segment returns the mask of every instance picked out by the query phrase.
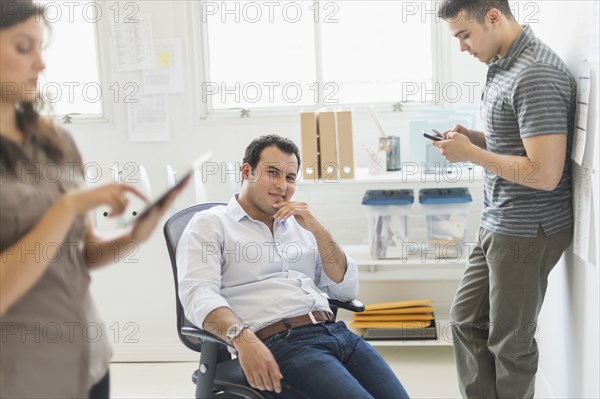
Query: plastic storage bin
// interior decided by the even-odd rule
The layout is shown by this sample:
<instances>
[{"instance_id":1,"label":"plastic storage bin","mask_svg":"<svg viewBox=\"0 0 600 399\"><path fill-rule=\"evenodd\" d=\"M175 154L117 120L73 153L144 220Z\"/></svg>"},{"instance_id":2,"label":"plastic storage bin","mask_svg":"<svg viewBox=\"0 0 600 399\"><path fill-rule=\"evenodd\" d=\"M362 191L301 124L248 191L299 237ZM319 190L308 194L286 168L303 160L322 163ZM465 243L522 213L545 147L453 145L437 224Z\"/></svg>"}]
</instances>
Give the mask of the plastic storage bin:
<instances>
[{"instance_id":1,"label":"plastic storage bin","mask_svg":"<svg viewBox=\"0 0 600 399\"><path fill-rule=\"evenodd\" d=\"M401 258L403 253L408 236L408 216L411 206L414 201L414 195L413 190L370 190L365 193L362 203L367 208L369 238L371 257L375 259Z\"/></svg>"},{"instance_id":2,"label":"plastic storage bin","mask_svg":"<svg viewBox=\"0 0 600 399\"><path fill-rule=\"evenodd\" d=\"M419 191L419 201L423 207L427 222L427 242L426 247L428 252L434 253L438 257L454 257L462 255L465 240L468 215L472 201L472 198L467 188L444 188L440 189L423 189Z\"/></svg>"}]
</instances>

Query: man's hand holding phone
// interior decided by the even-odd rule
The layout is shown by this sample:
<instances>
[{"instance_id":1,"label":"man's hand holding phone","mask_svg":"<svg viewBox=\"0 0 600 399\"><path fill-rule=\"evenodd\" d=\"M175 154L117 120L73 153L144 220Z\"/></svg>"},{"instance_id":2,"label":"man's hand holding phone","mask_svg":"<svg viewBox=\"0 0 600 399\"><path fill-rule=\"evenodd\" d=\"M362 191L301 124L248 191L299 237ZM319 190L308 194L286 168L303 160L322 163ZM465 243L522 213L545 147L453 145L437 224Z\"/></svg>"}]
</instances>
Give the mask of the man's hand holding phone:
<instances>
[{"instance_id":1,"label":"man's hand holding phone","mask_svg":"<svg viewBox=\"0 0 600 399\"><path fill-rule=\"evenodd\" d=\"M469 131L458 124L456 127L450 130L440 133L436 131L438 133L437 137L444 137L434 141L432 144L439 149L442 156L449 162L472 162L473 150L478 147L473 144L468 136Z\"/></svg>"}]
</instances>

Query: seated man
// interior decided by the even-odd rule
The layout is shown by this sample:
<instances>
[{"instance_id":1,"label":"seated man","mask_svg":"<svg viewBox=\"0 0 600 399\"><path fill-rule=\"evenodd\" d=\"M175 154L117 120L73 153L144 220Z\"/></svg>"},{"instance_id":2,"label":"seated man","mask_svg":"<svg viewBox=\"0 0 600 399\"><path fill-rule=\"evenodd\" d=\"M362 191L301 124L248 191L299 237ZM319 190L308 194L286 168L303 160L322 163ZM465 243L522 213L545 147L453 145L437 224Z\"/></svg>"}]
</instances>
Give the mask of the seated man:
<instances>
[{"instance_id":1,"label":"seated man","mask_svg":"<svg viewBox=\"0 0 600 399\"><path fill-rule=\"evenodd\" d=\"M195 324L229 342L237 351L240 363L249 385L264 392L265 396L284 398L407 398L407 393L383 358L363 339L349 331L343 322L335 323L325 294L332 298L347 301L354 299L358 291L358 274L356 265L337 245L326 228L317 220L305 203L292 202L300 160L298 148L291 140L272 135L258 138L247 147L241 170L243 181L240 193L234 196L227 205L214 207L193 217L182 236L177 249L177 262L179 269L179 293L187 318Z\"/></svg>"}]
</instances>

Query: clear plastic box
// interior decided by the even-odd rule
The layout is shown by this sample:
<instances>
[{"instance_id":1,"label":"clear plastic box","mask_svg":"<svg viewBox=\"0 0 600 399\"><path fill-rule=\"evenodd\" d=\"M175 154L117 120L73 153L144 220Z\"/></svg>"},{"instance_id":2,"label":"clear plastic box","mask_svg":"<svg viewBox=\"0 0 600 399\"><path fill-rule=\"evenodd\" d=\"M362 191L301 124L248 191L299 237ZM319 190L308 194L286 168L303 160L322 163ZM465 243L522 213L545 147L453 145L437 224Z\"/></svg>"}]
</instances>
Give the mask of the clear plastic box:
<instances>
[{"instance_id":1,"label":"clear plastic box","mask_svg":"<svg viewBox=\"0 0 600 399\"><path fill-rule=\"evenodd\" d=\"M427 223L427 240L426 247L427 251L433 253L438 257L452 257L461 256L463 253L469 211L472 202L472 198L467 188L444 188L440 189L423 189L419 191L419 201L423 207Z\"/></svg>"},{"instance_id":2,"label":"clear plastic box","mask_svg":"<svg viewBox=\"0 0 600 399\"><path fill-rule=\"evenodd\" d=\"M362 204L366 206L368 221L369 238L371 257L374 259L384 259L403 258L404 252L408 235L408 216L410 212L410 208L414 200L414 195L413 190L368 190L362 200Z\"/></svg>"}]
</instances>

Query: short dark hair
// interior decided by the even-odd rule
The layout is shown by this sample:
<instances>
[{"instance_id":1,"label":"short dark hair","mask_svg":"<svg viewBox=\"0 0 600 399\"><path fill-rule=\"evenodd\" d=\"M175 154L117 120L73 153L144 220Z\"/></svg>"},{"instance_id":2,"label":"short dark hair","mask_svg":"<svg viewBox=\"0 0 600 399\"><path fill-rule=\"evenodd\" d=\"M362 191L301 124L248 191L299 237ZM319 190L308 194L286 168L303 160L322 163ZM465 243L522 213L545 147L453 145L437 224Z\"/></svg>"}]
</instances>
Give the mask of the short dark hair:
<instances>
[{"instance_id":1,"label":"short dark hair","mask_svg":"<svg viewBox=\"0 0 600 399\"><path fill-rule=\"evenodd\" d=\"M497 8L499 10L510 20L514 20L509 4L508 0L443 0L438 11L438 17L445 20L450 20L456 18L459 13L464 10L467 11L468 15L476 19L480 23L485 22L485 17L488 11L493 8Z\"/></svg>"},{"instance_id":2,"label":"short dark hair","mask_svg":"<svg viewBox=\"0 0 600 399\"><path fill-rule=\"evenodd\" d=\"M262 152L267 147L275 146L284 153L296 155L298 163L298 171L300 168L301 160L298 147L296 145L292 140L276 135L264 135L255 139L247 146L243 160L243 163L248 163L254 171L257 166Z\"/></svg>"}]
</instances>

